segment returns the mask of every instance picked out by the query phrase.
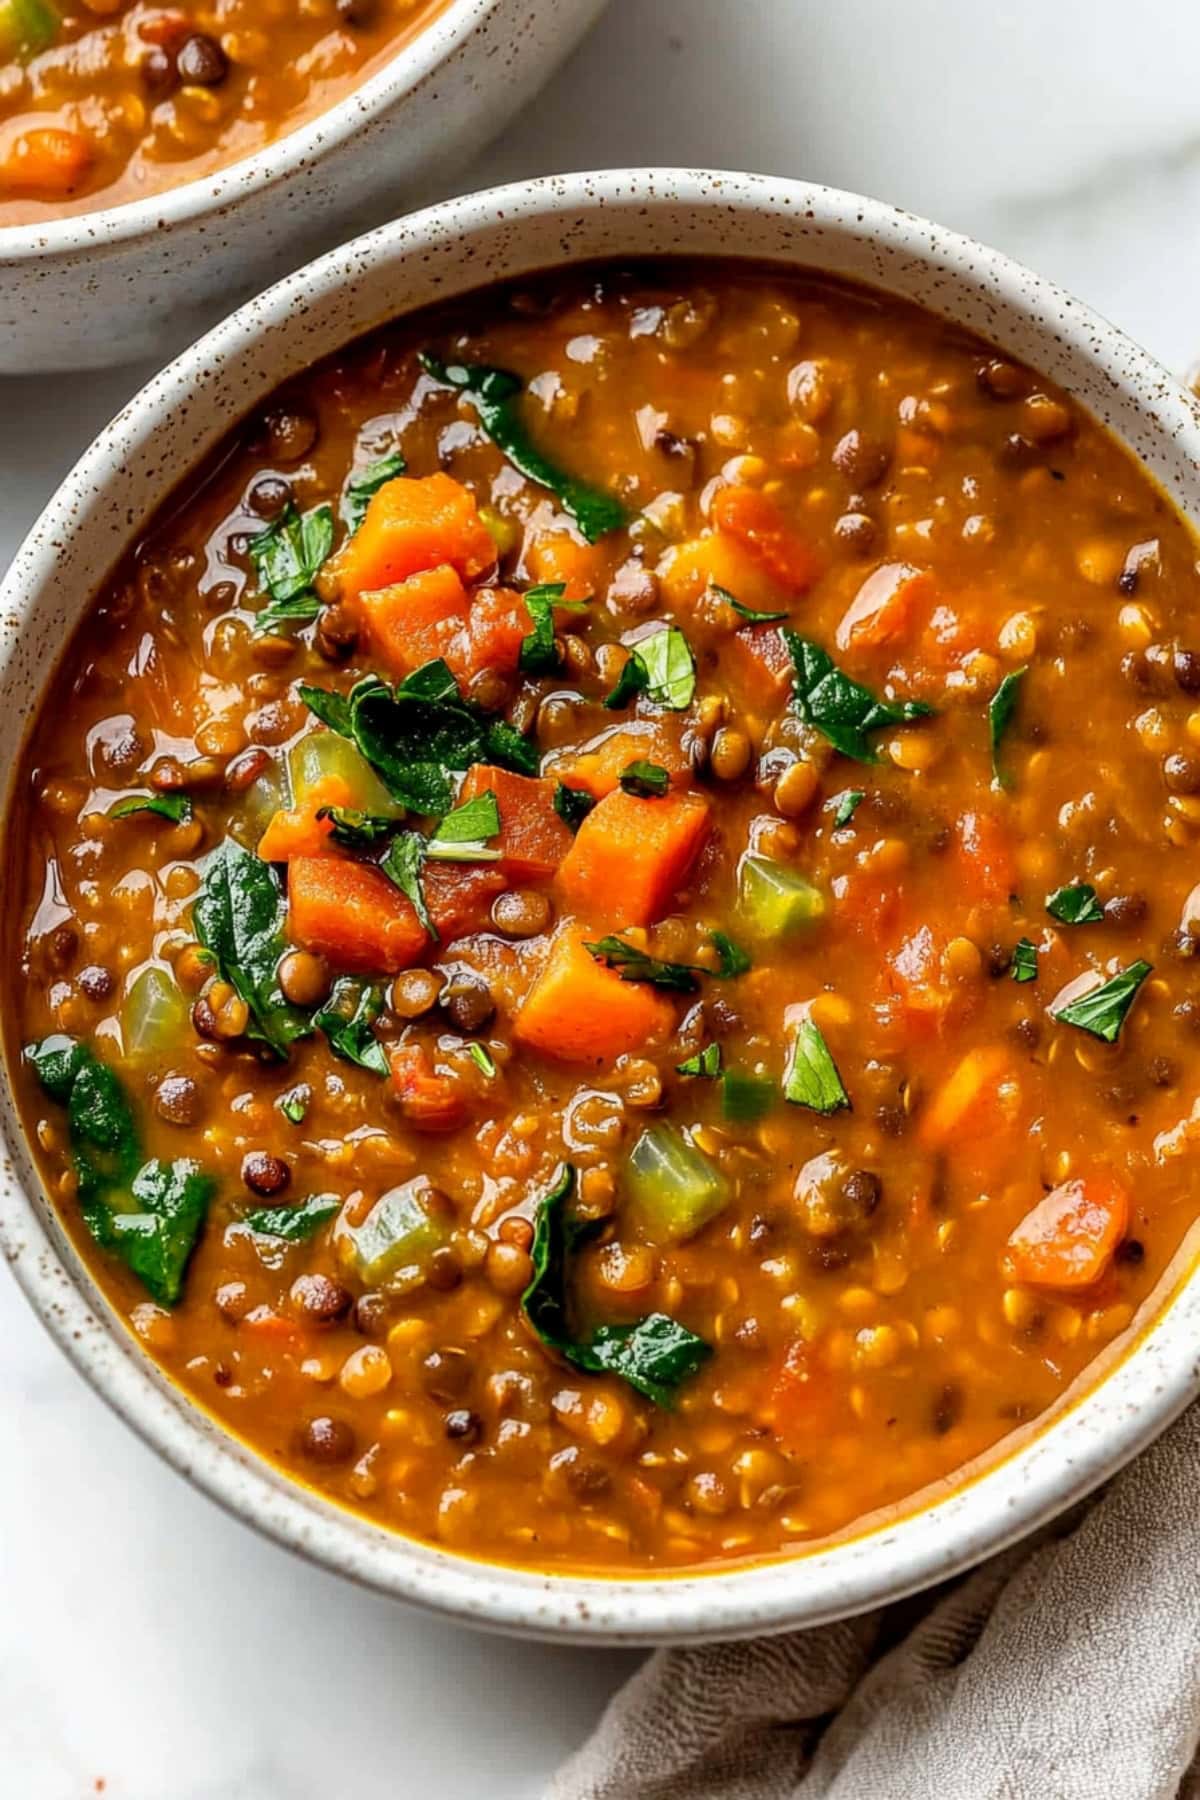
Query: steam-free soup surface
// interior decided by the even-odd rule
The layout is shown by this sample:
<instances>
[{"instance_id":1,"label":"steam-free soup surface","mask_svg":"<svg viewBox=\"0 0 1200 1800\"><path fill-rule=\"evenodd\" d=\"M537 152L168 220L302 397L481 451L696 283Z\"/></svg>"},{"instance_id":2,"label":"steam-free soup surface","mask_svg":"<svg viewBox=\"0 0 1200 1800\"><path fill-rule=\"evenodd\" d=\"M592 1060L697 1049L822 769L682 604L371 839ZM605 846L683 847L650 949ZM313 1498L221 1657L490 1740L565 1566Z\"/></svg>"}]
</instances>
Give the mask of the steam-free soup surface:
<instances>
[{"instance_id":1,"label":"steam-free soup surface","mask_svg":"<svg viewBox=\"0 0 1200 1800\"><path fill-rule=\"evenodd\" d=\"M56 1204L98 1280L152 1357L263 1455L374 1520L453 1549L545 1569L693 1567L796 1549L912 1496L1037 1419L1130 1323L1195 1219L1200 657L1195 543L1146 475L1063 392L940 321L855 288L712 264L561 274L398 324L318 368L258 412L147 530L80 629L42 710L17 782L8 1021L22 1098Z\"/></svg>"},{"instance_id":2,"label":"steam-free soup surface","mask_svg":"<svg viewBox=\"0 0 1200 1800\"><path fill-rule=\"evenodd\" d=\"M443 10L447 0L227 0L216 5L190 0L162 7L142 0L82 0L77 8L50 0L0 0L0 226L31 223L122 204L193 180L253 153L340 100Z\"/></svg>"}]
</instances>

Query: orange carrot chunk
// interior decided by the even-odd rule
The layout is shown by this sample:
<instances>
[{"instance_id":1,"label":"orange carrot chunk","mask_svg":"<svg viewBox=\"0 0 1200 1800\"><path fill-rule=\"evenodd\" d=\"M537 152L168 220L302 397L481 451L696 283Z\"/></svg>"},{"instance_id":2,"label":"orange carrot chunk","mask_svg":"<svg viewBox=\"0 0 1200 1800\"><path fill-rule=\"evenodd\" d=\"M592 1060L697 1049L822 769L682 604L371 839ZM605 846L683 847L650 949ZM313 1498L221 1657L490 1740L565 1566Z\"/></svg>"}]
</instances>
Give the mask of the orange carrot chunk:
<instances>
[{"instance_id":1,"label":"orange carrot chunk","mask_svg":"<svg viewBox=\"0 0 1200 1800\"><path fill-rule=\"evenodd\" d=\"M641 720L611 732L589 749L568 755L553 764L551 774L569 786L584 789L597 799L601 799L619 787L619 777L633 761L644 760L666 768L674 785L690 779L690 764L682 746L680 729L674 720Z\"/></svg>"},{"instance_id":2,"label":"orange carrot chunk","mask_svg":"<svg viewBox=\"0 0 1200 1800\"><path fill-rule=\"evenodd\" d=\"M256 853L267 862L290 862L293 858L338 855L337 847L329 842L333 821L316 817L320 809L332 806L354 806L354 797L348 783L335 773L322 777L314 784L305 805L276 811L259 841Z\"/></svg>"},{"instance_id":3,"label":"orange carrot chunk","mask_svg":"<svg viewBox=\"0 0 1200 1800\"><path fill-rule=\"evenodd\" d=\"M568 907L611 928L651 924L668 910L674 895L686 879L709 833L710 803L698 794L670 792L662 798L642 798L617 789L603 798L583 822L558 872L559 889Z\"/></svg>"},{"instance_id":4,"label":"orange carrot chunk","mask_svg":"<svg viewBox=\"0 0 1200 1800\"><path fill-rule=\"evenodd\" d=\"M428 1051L417 1043L401 1043L388 1052L391 1078L402 1116L415 1129L432 1133L448 1132L459 1129L467 1120L469 1109L467 1092L459 1081L433 1067Z\"/></svg>"},{"instance_id":5,"label":"orange carrot chunk","mask_svg":"<svg viewBox=\"0 0 1200 1800\"><path fill-rule=\"evenodd\" d=\"M1010 1279L1037 1286L1066 1289L1090 1286L1103 1274L1129 1226L1129 1201L1125 1190L1106 1172L1066 1181L1049 1193L1025 1216L1008 1239L1004 1270Z\"/></svg>"},{"instance_id":6,"label":"orange carrot chunk","mask_svg":"<svg viewBox=\"0 0 1200 1800\"><path fill-rule=\"evenodd\" d=\"M789 522L773 497L756 488L733 485L719 490L712 504L711 517L715 527L742 541L754 554L773 578L794 593L804 593L820 574L818 561L808 542Z\"/></svg>"},{"instance_id":7,"label":"orange carrot chunk","mask_svg":"<svg viewBox=\"0 0 1200 1800\"><path fill-rule=\"evenodd\" d=\"M961 815L957 822L957 842L954 857L957 885L964 898L995 903L1007 900L1015 885L1014 845L1011 833L995 814L970 811Z\"/></svg>"},{"instance_id":8,"label":"orange carrot chunk","mask_svg":"<svg viewBox=\"0 0 1200 1800\"><path fill-rule=\"evenodd\" d=\"M467 617L469 601L459 571L447 564L417 572L401 582L361 594L358 611L372 657L394 677L406 676L424 663L443 656Z\"/></svg>"},{"instance_id":9,"label":"orange carrot chunk","mask_svg":"<svg viewBox=\"0 0 1200 1800\"><path fill-rule=\"evenodd\" d=\"M810 1448L815 1436L823 1436L836 1423L839 1403L833 1378L814 1353L814 1345L797 1337L787 1347L768 1386L766 1416L777 1437L786 1445L799 1449Z\"/></svg>"},{"instance_id":10,"label":"orange carrot chunk","mask_svg":"<svg viewBox=\"0 0 1200 1800\"><path fill-rule=\"evenodd\" d=\"M440 471L425 478L399 477L385 483L372 497L359 528L327 566L344 599L353 599L364 592L387 588L423 571L449 564L465 582L476 579L495 563L495 543L478 516L475 499L470 490Z\"/></svg>"},{"instance_id":11,"label":"orange carrot chunk","mask_svg":"<svg viewBox=\"0 0 1200 1800\"><path fill-rule=\"evenodd\" d=\"M512 1031L517 1042L560 1061L601 1066L668 1034L674 1025L674 1012L669 1002L646 985L623 982L618 974L597 962L584 946L584 934L574 927L559 932L551 947L549 959L518 1011Z\"/></svg>"},{"instance_id":12,"label":"orange carrot chunk","mask_svg":"<svg viewBox=\"0 0 1200 1800\"><path fill-rule=\"evenodd\" d=\"M92 148L88 139L76 131L54 127L28 130L14 139L0 167L0 189L9 193L51 198L69 195L79 184L92 162Z\"/></svg>"},{"instance_id":13,"label":"orange carrot chunk","mask_svg":"<svg viewBox=\"0 0 1200 1800\"><path fill-rule=\"evenodd\" d=\"M996 1125L1000 1112L998 1091L1001 1083L1012 1072L1009 1054L1003 1046L988 1045L974 1048L965 1055L933 1098L921 1119L918 1135L923 1148L942 1149L953 1139L960 1144L986 1136Z\"/></svg>"},{"instance_id":14,"label":"orange carrot chunk","mask_svg":"<svg viewBox=\"0 0 1200 1800\"><path fill-rule=\"evenodd\" d=\"M605 552L595 546L583 544L565 533L552 533L537 538L530 546L526 554L526 563L535 581L540 584L564 584L563 599L569 601L586 600L594 594L600 582L605 566Z\"/></svg>"},{"instance_id":15,"label":"orange carrot chunk","mask_svg":"<svg viewBox=\"0 0 1200 1800\"><path fill-rule=\"evenodd\" d=\"M409 901L383 873L372 865L333 857L294 857L288 868L288 937L298 946L324 956L337 970L355 973L393 974L414 964L430 946L430 940ZM493 867L428 863L422 874L427 908L443 943L485 927L493 898L507 885L505 877Z\"/></svg>"},{"instance_id":16,"label":"orange carrot chunk","mask_svg":"<svg viewBox=\"0 0 1200 1800\"><path fill-rule=\"evenodd\" d=\"M836 643L839 649L867 648L889 643L905 634L913 622L918 605L930 599L934 587L929 574L906 563L885 563L871 573L862 584L837 628Z\"/></svg>"},{"instance_id":17,"label":"orange carrot chunk","mask_svg":"<svg viewBox=\"0 0 1200 1800\"><path fill-rule=\"evenodd\" d=\"M500 817L500 832L497 845L501 852L501 869L516 882L553 875L574 843L570 830L554 809L555 781L529 777L487 765L474 765L468 772L458 798L461 805L487 791L495 794Z\"/></svg>"},{"instance_id":18,"label":"orange carrot chunk","mask_svg":"<svg viewBox=\"0 0 1200 1800\"><path fill-rule=\"evenodd\" d=\"M514 674L518 668L522 643L534 626L523 599L514 591L502 588L488 587L478 590L473 599L469 613L446 652L446 660L461 683L486 669L505 674Z\"/></svg>"}]
</instances>

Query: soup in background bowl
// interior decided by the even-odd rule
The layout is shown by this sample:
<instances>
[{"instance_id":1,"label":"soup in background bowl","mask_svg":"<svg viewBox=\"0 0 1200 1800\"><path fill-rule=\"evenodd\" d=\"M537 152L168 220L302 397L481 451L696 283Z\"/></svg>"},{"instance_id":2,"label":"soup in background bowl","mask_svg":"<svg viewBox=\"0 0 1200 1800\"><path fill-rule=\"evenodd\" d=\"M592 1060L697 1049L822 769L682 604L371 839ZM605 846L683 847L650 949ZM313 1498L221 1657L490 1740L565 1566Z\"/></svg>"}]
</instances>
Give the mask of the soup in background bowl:
<instances>
[{"instance_id":1,"label":"soup in background bowl","mask_svg":"<svg viewBox=\"0 0 1200 1800\"><path fill-rule=\"evenodd\" d=\"M1096 1410L1191 1298L1157 1315L1189 1252L1196 944L1187 848L1197 827L1195 540L1163 490L1063 387L968 330L879 291L802 268L629 256L486 288L385 325L269 391L138 533L70 644L26 746L9 821L14 899L6 1025L24 1115L61 1220L113 1309L175 1383L283 1474L361 1516L371 1559L463 1580L504 1623L532 1592L610 1605L600 1631L722 1630L813 1616L824 1575L878 1557L911 1586L916 1533L958 1513L980 1526L1008 1477L1035 1503L1039 1454L1115 1414ZM762 1580L783 1584L785 1611L763 1612Z\"/></svg>"}]
</instances>

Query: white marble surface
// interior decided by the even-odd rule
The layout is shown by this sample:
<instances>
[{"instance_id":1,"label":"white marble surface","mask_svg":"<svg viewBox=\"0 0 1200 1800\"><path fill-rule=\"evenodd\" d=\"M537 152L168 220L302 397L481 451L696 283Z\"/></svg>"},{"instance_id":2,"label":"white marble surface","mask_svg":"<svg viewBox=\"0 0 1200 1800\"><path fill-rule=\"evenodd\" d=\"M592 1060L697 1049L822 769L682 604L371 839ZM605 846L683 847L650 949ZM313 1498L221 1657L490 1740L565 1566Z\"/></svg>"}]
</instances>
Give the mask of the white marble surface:
<instances>
[{"instance_id":1,"label":"white marble surface","mask_svg":"<svg viewBox=\"0 0 1200 1800\"><path fill-rule=\"evenodd\" d=\"M85 1800L102 1778L108 1800L400 1800L534 1800L552 1766L584 1732L634 1656L499 1644L417 1617L289 1559L194 1495L114 1421L48 1343L10 1280L0 1277L0 1792L17 1800ZM1200 11L1188 0L997 0L987 8L945 0L614 0L609 14L545 97L462 180L467 187L567 168L674 162L802 175L882 196L980 236L1060 279L1182 371L1200 356ZM0 383L0 565L77 452L149 370Z\"/></svg>"}]
</instances>

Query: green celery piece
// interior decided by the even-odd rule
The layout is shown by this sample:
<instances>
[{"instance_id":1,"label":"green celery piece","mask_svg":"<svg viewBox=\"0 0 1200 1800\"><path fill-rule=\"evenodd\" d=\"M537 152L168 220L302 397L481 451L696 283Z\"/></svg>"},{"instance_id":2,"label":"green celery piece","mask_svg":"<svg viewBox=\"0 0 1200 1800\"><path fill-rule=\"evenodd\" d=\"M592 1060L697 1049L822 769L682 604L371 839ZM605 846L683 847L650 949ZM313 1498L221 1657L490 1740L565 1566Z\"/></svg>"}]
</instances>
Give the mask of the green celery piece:
<instances>
[{"instance_id":1,"label":"green celery piece","mask_svg":"<svg viewBox=\"0 0 1200 1800\"><path fill-rule=\"evenodd\" d=\"M42 0L0 0L0 53L24 59L51 45L57 35L61 21L57 10Z\"/></svg>"},{"instance_id":2,"label":"green celery piece","mask_svg":"<svg viewBox=\"0 0 1200 1800\"><path fill-rule=\"evenodd\" d=\"M625 1172L626 1187L635 1209L655 1242L680 1243L695 1235L726 1207L731 1197L729 1183L717 1167L673 1126L658 1123L643 1131L630 1153Z\"/></svg>"},{"instance_id":3,"label":"green celery piece","mask_svg":"<svg viewBox=\"0 0 1200 1800\"><path fill-rule=\"evenodd\" d=\"M721 1077L723 1118L732 1123L749 1124L758 1122L769 1112L775 1100L776 1088L772 1081L738 1068L728 1068Z\"/></svg>"},{"instance_id":4,"label":"green celery piece","mask_svg":"<svg viewBox=\"0 0 1200 1800\"><path fill-rule=\"evenodd\" d=\"M158 966L150 965L141 971L126 994L121 1009L122 1044L127 1058L137 1061L170 1054L190 1037L190 1009L175 980Z\"/></svg>"},{"instance_id":5,"label":"green celery piece","mask_svg":"<svg viewBox=\"0 0 1200 1800\"><path fill-rule=\"evenodd\" d=\"M823 894L807 879L773 860L749 853L742 860L739 877L739 912L750 927L762 938L787 938L809 932L823 920L827 908Z\"/></svg>"},{"instance_id":6,"label":"green celery piece","mask_svg":"<svg viewBox=\"0 0 1200 1800\"><path fill-rule=\"evenodd\" d=\"M329 730L311 732L293 744L287 755L288 780L292 804L298 807L309 805L315 786L331 775L345 781L352 797L348 804L355 810L375 817L394 818L404 817L404 808L396 803L380 779L353 743Z\"/></svg>"},{"instance_id":7,"label":"green celery piece","mask_svg":"<svg viewBox=\"0 0 1200 1800\"><path fill-rule=\"evenodd\" d=\"M427 1264L433 1253L447 1242L450 1232L449 1221L434 1214L427 1203L429 1184L424 1178L418 1177L384 1193L361 1223L347 1234L353 1246L358 1273L369 1286L384 1282L403 1266Z\"/></svg>"}]
</instances>

